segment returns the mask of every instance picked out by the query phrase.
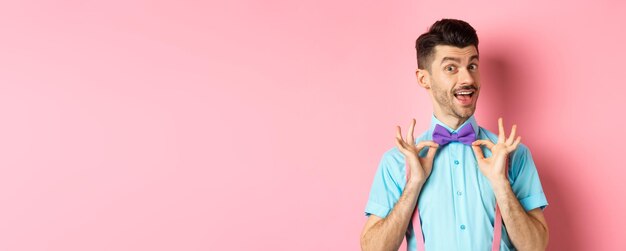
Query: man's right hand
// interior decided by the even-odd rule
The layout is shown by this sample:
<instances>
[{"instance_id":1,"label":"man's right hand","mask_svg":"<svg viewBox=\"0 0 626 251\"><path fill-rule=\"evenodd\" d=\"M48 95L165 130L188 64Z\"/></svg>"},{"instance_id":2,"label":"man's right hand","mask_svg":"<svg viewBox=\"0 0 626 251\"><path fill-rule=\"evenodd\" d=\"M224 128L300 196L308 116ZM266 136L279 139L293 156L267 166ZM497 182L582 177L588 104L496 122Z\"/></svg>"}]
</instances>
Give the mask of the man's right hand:
<instances>
[{"instance_id":1,"label":"man's right hand","mask_svg":"<svg viewBox=\"0 0 626 251\"><path fill-rule=\"evenodd\" d=\"M422 141L415 145L415 140L413 134L416 121L413 119L407 135L406 140L402 138L401 130L400 126L397 126L396 144L399 149L405 156L405 160L409 167L408 182L417 182L420 186L424 184L426 180L429 176L432 170L434 157L439 145L433 141ZM425 157L419 157L419 152L426 146L430 147Z\"/></svg>"}]
</instances>

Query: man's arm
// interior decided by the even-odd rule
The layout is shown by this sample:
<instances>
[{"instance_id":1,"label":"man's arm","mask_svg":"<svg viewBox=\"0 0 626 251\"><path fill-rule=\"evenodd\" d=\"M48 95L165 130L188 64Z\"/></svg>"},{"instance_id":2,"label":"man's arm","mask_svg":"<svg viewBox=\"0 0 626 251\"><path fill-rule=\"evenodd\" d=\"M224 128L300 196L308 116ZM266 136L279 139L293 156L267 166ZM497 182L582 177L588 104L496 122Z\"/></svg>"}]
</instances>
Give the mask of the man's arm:
<instances>
[{"instance_id":1,"label":"man's arm","mask_svg":"<svg viewBox=\"0 0 626 251\"><path fill-rule=\"evenodd\" d=\"M526 212L514 194L510 182L506 179L499 182L492 183L497 203L500 208L503 220L512 243L519 250L545 250L548 243L549 236L547 223L543 215L543 211L539 208Z\"/></svg>"},{"instance_id":2,"label":"man's arm","mask_svg":"<svg viewBox=\"0 0 626 251\"><path fill-rule=\"evenodd\" d=\"M402 242L413 212L417 202L417 198L421 190L422 185L417 182L413 182L409 181L406 186L400 198L386 218L381 218L375 215L369 216L361 235L361 246L362 250L398 250Z\"/></svg>"},{"instance_id":3,"label":"man's arm","mask_svg":"<svg viewBox=\"0 0 626 251\"><path fill-rule=\"evenodd\" d=\"M521 137L516 137L516 125L513 125L511 133L508 139L505 135L502 118L499 118L498 122L499 126L498 142L495 144L488 139L475 141L472 145L481 172L490 182L502 215L503 220L506 225L507 232L514 246L520 250L545 250L548 242L548 228L542 211L538 208L532 210L527 213L524 209L514 193L506 174L508 155L514 151L520 143ZM479 145L485 145L492 151L492 156L486 159Z\"/></svg>"},{"instance_id":4,"label":"man's arm","mask_svg":"<svg viewBox=\"0 0 626 251\"><path fill-rule=\"evenodd\" d=\"M396 144L401 153L405 156L406 168L408 168L406 185L401 195L386 218L381 218L375 215L369 216L361 235L361 246L362 250L397 250L401 244L413 212L417 204L418 197L422 187L432 170L432 166L435 154L438 148L438 144L432 141L423 141L416 145L414 145L415 140L413 134L415 123L415 119L413 119L407 135L406 140L402 138L400 126L397 127ZM419 157L419 153L424 147L429 147L425 157Z\"/></svg>"}]
</instances>

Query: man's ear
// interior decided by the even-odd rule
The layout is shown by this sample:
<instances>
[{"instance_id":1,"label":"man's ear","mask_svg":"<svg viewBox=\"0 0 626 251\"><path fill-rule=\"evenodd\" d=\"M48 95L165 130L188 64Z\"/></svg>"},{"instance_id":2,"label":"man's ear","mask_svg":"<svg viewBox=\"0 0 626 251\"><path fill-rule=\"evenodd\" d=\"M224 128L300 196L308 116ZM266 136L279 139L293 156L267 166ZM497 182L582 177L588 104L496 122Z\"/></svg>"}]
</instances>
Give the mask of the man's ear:
<instances>
[{"instance_id":1,"label":"man's ear","mask_svg":"<svg viewBox=\"0 0 626 251\"><path fill-rule=\"evenodd\" d=\"M429 89L431 88L430 83L430 73L425 69L419 69L419 67L416 71L416 75L418 84L422 87L428 90Z\"/></svg>"}]
</instances>

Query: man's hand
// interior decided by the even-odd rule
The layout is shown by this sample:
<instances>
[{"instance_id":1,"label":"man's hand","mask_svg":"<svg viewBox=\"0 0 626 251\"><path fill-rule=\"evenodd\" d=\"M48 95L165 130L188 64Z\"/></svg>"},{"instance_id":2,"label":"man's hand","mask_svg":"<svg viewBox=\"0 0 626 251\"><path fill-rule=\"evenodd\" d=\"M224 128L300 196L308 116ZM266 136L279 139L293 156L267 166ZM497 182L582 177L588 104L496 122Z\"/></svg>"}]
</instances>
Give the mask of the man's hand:
<instances>
[{"instance_id":1,"label":"man's hand","mask_svg":"<svg viewBox=\"0 0 626 251\"><path fill-rule=\"evenodd\" d=\"M433 141L423 141L416 145L414 145L415 140L413 134L416 121L413 119L408 132L406 141L402 137L400 126L397 126L396 144L400 151L405 155L405 159L410 169L410 173L408 178L408 182L416 182L421 185L425 183L432 170L434 157L438 147L438 144ZM428 145L429 149L427 155L423 158L418 155L421 150Z\"/></svg>"},{"instance_id":2,"label":"man's hand","mask_svg":"<svg viewBox=\"0 0 626 251\"><path fill-rule=\"evenodd\" d=\"M472 143L472 147L476 156L480 170L485 177L493 184L496 182L508 181L506 174L507 157L511 152L515 150L521 141L521 137L519 135L515 140L516 129L516 125L513 125L511 133L509 137L505 139L505 135L502 118L498 118L499 130L499 135L497 143L495 144L488 139L484 140L477 140ZM492 156L488 158L485 158L482 150L479 146L484 145L491 150Z\"/></svg>"}]
</instances>

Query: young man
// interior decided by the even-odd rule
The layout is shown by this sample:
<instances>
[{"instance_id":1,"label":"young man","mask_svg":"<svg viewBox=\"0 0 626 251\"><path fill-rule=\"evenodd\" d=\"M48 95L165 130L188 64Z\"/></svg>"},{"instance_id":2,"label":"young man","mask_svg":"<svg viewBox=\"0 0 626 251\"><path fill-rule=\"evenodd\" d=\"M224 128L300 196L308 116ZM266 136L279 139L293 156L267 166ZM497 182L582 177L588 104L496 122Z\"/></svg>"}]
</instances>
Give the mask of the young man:
<instances>
[{"instance_id":1,"label":"young man","mask_svg":"<svg viewBox=\"0 0 626 251\"><path fill-rule=\"evenodd\" d=\"M429 130L417 138L413 138L415 120L411 123L406 138L402 137L400 127L397 128L396 147L386 152L383 156L375 176L365 211L368 218L361 236L361 246L363 250L398 250L406 233L409 250L545 250L548 242L548 228L542 212L547 203L534 162L527 147L520 143L521 137L515 137L516 126L514 125L509 136L505 135L502 119L499 119L499 135L495 134L477 125L474 114L480 90L478 38L473 27L461 20L444 19L434 23L427 32L421 35L416 42L418 65L416 72L418 84L431 95L434 112Z\"/></svg>"}]
</instances>

